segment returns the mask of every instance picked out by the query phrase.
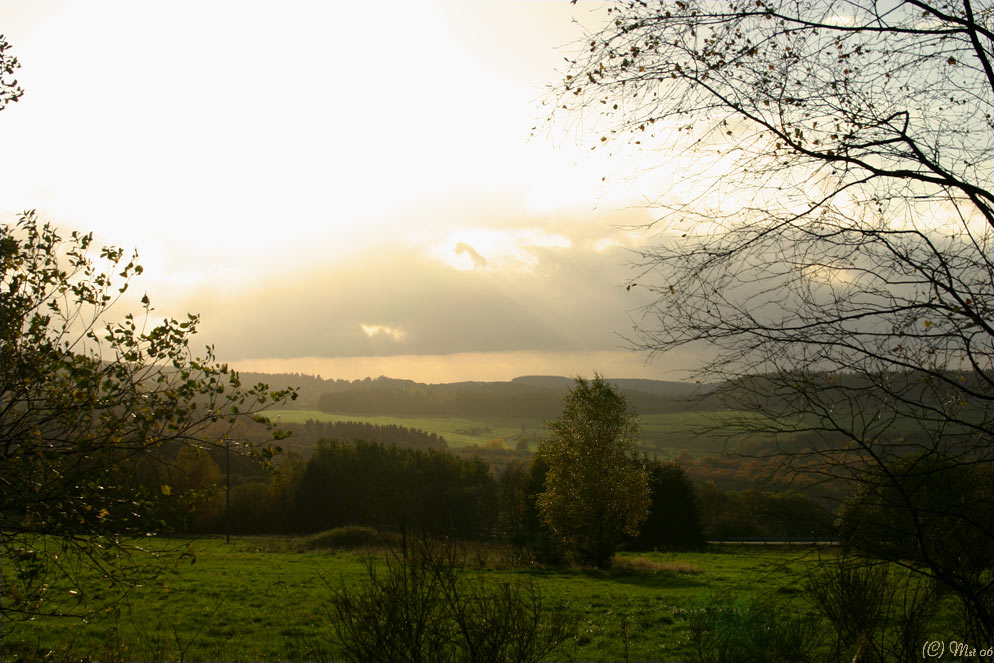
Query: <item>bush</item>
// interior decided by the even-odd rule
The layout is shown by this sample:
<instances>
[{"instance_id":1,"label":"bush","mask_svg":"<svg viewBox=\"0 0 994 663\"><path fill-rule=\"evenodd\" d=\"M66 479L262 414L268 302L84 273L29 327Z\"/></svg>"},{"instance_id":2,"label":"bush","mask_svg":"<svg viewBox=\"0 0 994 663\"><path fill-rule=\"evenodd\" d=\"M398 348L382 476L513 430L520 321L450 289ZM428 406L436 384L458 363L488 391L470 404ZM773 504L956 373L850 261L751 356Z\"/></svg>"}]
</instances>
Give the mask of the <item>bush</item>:
<instances>
[{"instance_id":1,"label":"bush","mask_svg":"<svg viewBox=\"0 0 994 663\"><path fill-rule=\"evenodd\" d=\"M809 614L799 614L790 610L788 606L775 602L771 599L751 598L743 602L735 602L729 597L710 596L703 607L690 610L687 615L691 643L701 663L760 663L790 661L796 662L811 661L813 652L819 643L817 616Z\"/></svg>"},{"instance_id":2,"label":"bush","mask_svg":"<svg viewBox=\"0 0 994 663\"><path fill-rule=\"evenodd\" d=\"M350 525L327 530L308 536L301 540L299 544L302 549L309 550L371 548L376 546L387 545L396 545L399 541L398 535L394 533L380 532L371 527Z\"/></svg>"},{"instance_id":3,"label":"bush","mask_svg":"<svg viewBox=\"0 0 994 663\"><path fill-rule=\"evenodd\" d=\"M807 579L806 590L812 601L831 624L835 633L833 656L847 658L853 653L859 661L914 660L928 632L927 627L937 613L939 595L934 581L914 574L890 572L890 563L845 555L835 560L824 563Z\"/></svg>"},{"instance_id":4,"label":"bush","mask_svg":"<svg viewBox=\"0 0 994 663\"><path fill-rule=\"evenodd\" d=\"M552 653L575 633L576 625L562 604L547 606L536 584L530 581L491 583L478 574L469 574L462 563L462 555L453 545L424 539L413 542L405 540L383 560L368 559L367 564L367 584L358 590L343 582L331 591L336 642L347 659L357 661L465 661L469 662L538 661Z\"/></svg>"}]
</instances>

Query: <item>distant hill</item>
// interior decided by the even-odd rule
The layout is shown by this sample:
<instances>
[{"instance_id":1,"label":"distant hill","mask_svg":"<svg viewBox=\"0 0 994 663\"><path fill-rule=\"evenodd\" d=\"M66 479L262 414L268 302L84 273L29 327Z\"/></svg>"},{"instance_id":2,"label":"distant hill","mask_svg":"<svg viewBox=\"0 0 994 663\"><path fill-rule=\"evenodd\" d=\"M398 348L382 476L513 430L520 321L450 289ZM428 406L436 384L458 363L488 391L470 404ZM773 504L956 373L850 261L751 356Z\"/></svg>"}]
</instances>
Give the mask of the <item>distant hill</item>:
<instances>
[{"instance_id":1,"label":"distant hill","mask_svg":"<svg viewBox=\"0 0 994 663\"><path fill-rule=\"evenodd\" d=\"M668 398L689 398L706 394L714 389L714 385L692 383L673 381L662 381L649 379L609 378L606 381L626 392L635 391ZM572 386L574 379L558 376L522 376L512 379L512 383L560 390L564 391Z\"/></svg>"},{"instance_id":2,"label":"distant hill","mask_svg":"<svg viewBox=\"0 0 994 663\"><path fill-rule=\"evenodd\" d=\"M301 390L298 399L286 406L291 408L321 410L326 412L403 415L530 417L551 418L557 416L562 406L562 398L573 383L573 379L560 376L521 376L510 381L427 384L404 379L381 377L350 381L329 379L299 374L241 373L243 384L267 383L272 387L295 386ZM627 396L638 411L644 414L674 412L696 409L710 409L706 395L712 389L710 385L642 379L609 378L609 382L615 385Z\"/></svg>"}]
</instances>

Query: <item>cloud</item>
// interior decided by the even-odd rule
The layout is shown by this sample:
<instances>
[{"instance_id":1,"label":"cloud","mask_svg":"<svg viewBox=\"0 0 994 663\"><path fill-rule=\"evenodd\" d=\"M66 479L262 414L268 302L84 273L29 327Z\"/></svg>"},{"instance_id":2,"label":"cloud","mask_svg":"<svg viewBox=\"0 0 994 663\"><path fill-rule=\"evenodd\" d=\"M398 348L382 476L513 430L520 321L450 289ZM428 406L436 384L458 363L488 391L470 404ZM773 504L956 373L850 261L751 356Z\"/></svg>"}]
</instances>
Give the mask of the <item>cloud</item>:
<instances>
[{"instance_id":1,"label":"cloud","mask_svg":"<svg viewBox=\"0 0 994 663\"><path fill-rule=\"evenodd\" d=\"M424 237L421 246L381 246L377 252L362 251L349 259L318 266L308 264L267 281L248 284L239 294L222 285L204 284L184 298L164 304L150 293L160 310L201 312L204 341L214 343L225 360L289 357L365 357L398 355L443 355L455 353L616 351L626 346L620 334L631 331L631 315L644 302L636 288L627 293L629 253L616 242L597 241L616 233L610 226L582 217L565 216L535 220L512 219L508 227L467 228L441 237ZM476 269L452 265L451 257L480 265Z\"/></svg>"},{"instance_id":2,"label":"cloud","mask_svg":"<svg viewBox=\"0 0 994 663\"><path fill-rule=\"evenodd\" d=\"M388 325L360 323L360 328L368 337L372 338L380 335L391 338L395 341L402 341L408 333L399 327L393 327Z\"/></svg>"},{"instance_id":3,"label":"cloud","mask_svg":"<svg viewBox=\"0 0 994 663\"><path fill-rule=\"evenodd\" d=\"M458 256L466 252L472 260L474 268L486 268L488 263L486 259L482 256L471 246L463 242L459 242L455 248L455 252Z\"/></svg>"},{"instance_id":4,"label":"cloud","mask_svg":"<svg viewBox=\"0 0 994 663\"><path fill-rule=\"evenodd\" d=\"M554 248L563 249L572 246L572 240L561 232L553 232L543 227L510 227L496 228L465 226L451 230L442 240L430 240L434 244L426 250L428 254L449 267L458 270L516 271L523 272L531 271L540 263L539 256L542 249Z\"/></svg>"},{"instance_id":5,"label":"cloud","mask_svg":"<svg viewBox=\"0 0 994 663\"><path fill-rule=\"evenodd\" d=\"M587 353L618 348L639 294L624 292L628 239L615 228L651 221L646 210L598 211L644 199L659 186L614 188L600 182L605 174L628 172L611 152L591 152L550 125L556 146L528 132L547 111L535 103L563 55L553 47L582 36L568 3L401 3L377 19L377 39L392 46L367 52L363 66L338 69L334 85L315 85L331 62L345 61L368 46L366 34L346 31L329 40L327 26L365 20L364 8L341 9L326 3L292 3L278 10L182 0L165 11L148 4L114 0L103 3L20 3L8 31L24 64L25 98L5 113L1 172L9 220L23 207L42 207L59 226L96 232L98 242L138 248L147 276L136 284L164 315L202 314L198 344L214 343L221 358L447 356L453 353L546 352ZM416 76L399 76L387 86L367 72L391 68L399 51ZM185 95L162 96L161 82L182 70ZM91 94L91 62L101 61L101 95ZM279 91L260 95L258 81L279 81ZM262 41L279 57L252 59ZM363 102L342 104L341 89Z\"/></svg>"}]
</instances>

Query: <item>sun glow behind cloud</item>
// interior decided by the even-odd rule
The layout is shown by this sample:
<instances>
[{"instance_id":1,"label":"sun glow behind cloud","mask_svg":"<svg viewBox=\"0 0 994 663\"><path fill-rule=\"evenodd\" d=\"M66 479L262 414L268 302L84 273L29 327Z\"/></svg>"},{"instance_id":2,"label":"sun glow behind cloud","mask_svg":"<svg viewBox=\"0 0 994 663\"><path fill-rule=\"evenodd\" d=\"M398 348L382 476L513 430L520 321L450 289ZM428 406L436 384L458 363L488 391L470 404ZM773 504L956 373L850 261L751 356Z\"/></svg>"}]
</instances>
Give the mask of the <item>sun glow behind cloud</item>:
<instances>
[{"instance_id":1,"label":"sun glow behind cloud","mask_svg":"<svg viewBox=\"0 0 994 663\"><path fill-rule=\"evenodd\" d=\"M464 271L472 270L493 271L503 270L529 272L541 262L535 249L569 249L573 242L564 235L533 227L529 228L500 230L481 228L469 228L453 232L444 240L430 249L430 255L453 269Z\"/></svg>"},{"instance_id":2,"label":"sun glow behind cloud","mask_svg":"<svg viewBox=\"0 0 994 663\"><path fill-rule=\"evenodd\" d=\"M10 223L23 208L33 208L61 227L95 231L97 242L137 248L146 272L138 285L164 315L202 314L201 335L227 361L294 361L294 354L358 366L403 351L408 359L395 365L443 378L445 356L452 356L453 375L473 375L472 360L494 373L505 353L533 353L505 364L575 373L570 362L591 352L616 352L636 295L623 292L624 238L612 226L648 221L643 211L618 210L639 202L649 188L626 178L625 145L591 151L572 132L540 128L549 108L538 105L572 41L580 36L569 2L387 2L372 19L366 7L301 1L273 4L178 0L164 6L115 0L10 0L2 6L5 33L23 65L18 77L27 95L5 111L0 134L6 157L0 161L0 217ZM542 363L536 356L560 352L558 363Z\"/></svg>"},{"instance_id":3,"label":"sun glow behind cloud","mask_svg":"<svg viewBox=\"0 0 994 663\"><path fill-rule=\"evenodd\" d=\"M16 21L8 34L23 63L21 80L29 93L4 114L4 151L18 156L0 165L11 215L27 204L47 210L62 223L90 227L112 242L161 250L169 262L207 260L232 264L232 256L258 258L277 248L307 259L329 256L381 238L384 231L406 233L409 207L453 193L544 189L542 171L558 173L559 200L576 195L578 182L565 177L571 156L528 141L528 132L544 112L535 104L558 59L553 47L570 33L569 10L512 3L468 8L457 2L386 3L371 31L338 28L370 21L365 7L301 2L251 5L180 1L159 6L125 2L67 2L20 9L34 21L32 36L20 35ZM500 34L531 24L536 41L517 43L516 56L504 61L502 48L489 52L471 40L492 41L483 19Z\"/></svg>"}]
</instances>

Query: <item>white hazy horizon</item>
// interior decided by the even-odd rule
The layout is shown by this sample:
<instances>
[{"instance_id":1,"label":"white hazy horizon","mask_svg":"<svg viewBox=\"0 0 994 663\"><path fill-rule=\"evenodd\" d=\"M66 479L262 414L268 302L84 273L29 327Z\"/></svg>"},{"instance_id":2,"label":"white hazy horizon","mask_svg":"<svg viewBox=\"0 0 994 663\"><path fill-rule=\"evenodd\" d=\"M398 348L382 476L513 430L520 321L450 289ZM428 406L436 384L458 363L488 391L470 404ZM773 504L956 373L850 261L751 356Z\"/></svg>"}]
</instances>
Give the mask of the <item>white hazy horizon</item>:
<instances>
[{"instance_id":1,"label":"white hazy horizon","mask_svg":"<svg viewBox=\"0 0 994 663\"><path fill-rule=\"evenodd\" d=\"M475 353L459 353L448 355L401 355L370 357L332 357L257 358L231 362L232 368L244 372L257 372L274 374L297 373L331 379L355 380L380 376L431 384L477 381L484 382L509 381L513 378L530 375L548 375L591 378L596 374L617 378L633 379L637 378L667 381L693 381L693 373L687 366L679 367L671 359L665 367L661 362L646 364L643 353L619 350L588 353L538 352ZM695 357L689 355L684 359L690 365Z\"/></svg>"},{"instance_id":2,"label":"white hazy horizon","mask_svg":"<svg viewBox=\"0 0 994 663\"><path fill-rule=\"evenodd\" d=\"M251 3L178 1L162 4L109 0L6 0L0 7L0 25L22 67L15 73L26 94L0 116L1 221L12 224L25 208L65 230L94 231L96 243L138 250L145 273L132 287L136 299L147 291L159 316L201 315L199 344L214 344L219 358L238 366L280 366L330 376L398 375L429 380L499 379L521 373L666 375L674 362L666 358L646 367L646 357L620 349L647 299L636 287L630 290L632 252L647 238L621 228L652 221L644 202L659 195L658 176L623 145L590 150L597 127L548 124L547 87L558 82L564 61L584 34L579 24L603 20L598 8L561 2L431 0L380 4L374 18L361 6L300 1Z\"/></svg>"}]
</instances>

